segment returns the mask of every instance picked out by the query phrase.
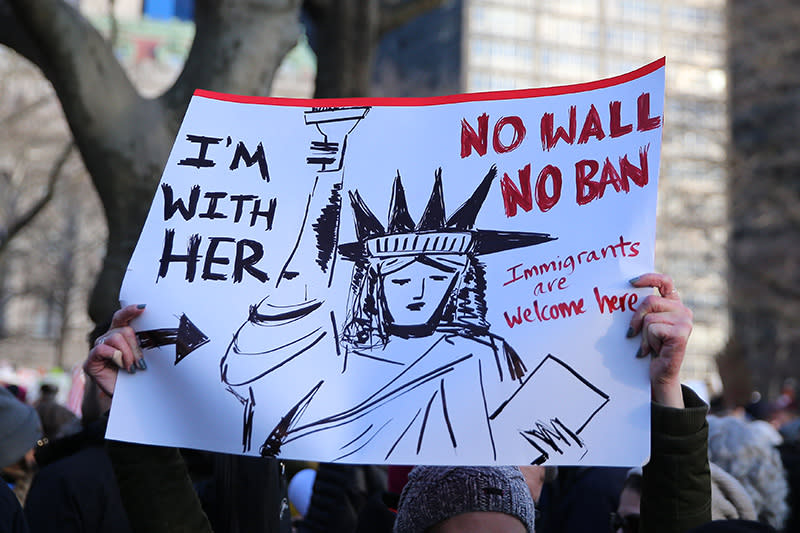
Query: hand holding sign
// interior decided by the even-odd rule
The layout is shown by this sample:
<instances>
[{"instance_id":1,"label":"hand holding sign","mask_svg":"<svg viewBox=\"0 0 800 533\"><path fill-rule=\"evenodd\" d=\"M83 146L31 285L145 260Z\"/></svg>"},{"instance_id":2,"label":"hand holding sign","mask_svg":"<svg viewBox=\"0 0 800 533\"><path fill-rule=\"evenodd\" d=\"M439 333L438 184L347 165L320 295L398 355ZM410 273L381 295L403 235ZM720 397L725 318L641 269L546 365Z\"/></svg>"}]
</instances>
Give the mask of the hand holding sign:
<instances>
[{"instance_id":1,"label":"hand holding sign","mask_svg":"<svg viewBox=\"0 0 800 533\"><path fill-rule=\"evenodd\" d=\"M654 287L658 289L658 293L649 296L640 304L631 320L631 327L627 336L634 336L641 332L642 344L636 357L645 357L651 353L650 377L654 401L671 407L684 408L680 384L679 374L692 326L692 312L683 304L671 278L665 274L644 274L630 281L634 287Z\"/></svg>"},{"instance_id":2,"label":"hand holding sign","mask_svg":"<svg viewBox=\"0 0 800 533\"><path fill-rule=\"evenodd\" d=\"M126 369L130 373L135 373L136 369L143 370L147 369L135 330L128 324L144 312L145 305L129 305L117 311L113 316L109 329L97 339L84 364L84 371L97 383L101 390L109 396L113 396L116 384L117 373L120 368Z\"/></svg>"}]
</instances>

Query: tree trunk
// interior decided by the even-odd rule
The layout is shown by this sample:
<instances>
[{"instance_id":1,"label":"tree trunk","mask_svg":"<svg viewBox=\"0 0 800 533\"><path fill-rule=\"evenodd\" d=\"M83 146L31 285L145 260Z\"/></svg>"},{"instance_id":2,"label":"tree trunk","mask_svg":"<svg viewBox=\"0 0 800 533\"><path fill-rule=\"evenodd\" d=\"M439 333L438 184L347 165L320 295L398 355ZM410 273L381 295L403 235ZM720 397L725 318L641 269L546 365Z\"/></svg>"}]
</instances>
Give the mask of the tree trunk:
<instances>
[{"instance_id":1,"label":"tree trunk","mask_svg":"<svg viewBox=\"0 0 800 533\"><path fill-rule=\"evenodd\" d=\"M340 98L369 96L370 77L378 44L379 6L378 0L332 0L324 11L324 23L318 24L319 42L316 52L318 57L315 91L314 98Z\"/></svg>"},{"instance_id":2,"label":"tree trunk","mask_svg":"<svg viewBox=\"0 0 800 533\"><path fill-rule=\"evenodd\" d=\"M387 33L404 25L424 14L442 6L446 0L406 0L395 2L376 0L306 0L306 11L314 26L314 36L312 44L318 60L314 98L341 98L370 96L373 69L380 39Z\"/></svg>"},{"instance_id":3,"label":"tree trunk","mask_svg":"<svg viewBox=\"0 0 800 533\"><path fill-rule=\"evenodd\" d=\"M732 344L739 347L751 373L753 387L769 398L775 398L785 377L800 376L800 249L800 131L800 40L796 34L800 23L800 4L794 0L776 0L769 3L751 0L729 0L729 26L730 108L732 133L730 187L730 292Z\"/></svg>"},{"instance_id":4,"label":"tree trunk","mask_svg":"<svg viewBox=\"0 0 800 533\"><path fill-rule=\"evenodd\" d=\"M267 95L277 67L299 37L299 0L197 0L195 8L196 35L182 73L171 88L155 100L142 97L131 83L107 42L76 10L62 0L0 0L0 43L17 49L40 67L55 89L75 140L103 205L108 225L108 242L104 264L90 301L89 312L94 323L103 323L118 307L119 289L180 122L193 92L197 88L251 95Z\"/></svg>"},{"instance_id":5,"label":"tree trunk","mask_svg":"<svg viewBox=\"0 0 800 533\"><path fill-rule=\"evenodd\" d=\"M0 0L0 42L34 62L51 82L60 101L77 146L102 203L108 226L108 243L103 266L89 303L89 315L95 323L104 323L118 307L118 292L184 112L195 89L252 95L268 95L274 73L299 36L300 0L195 0L195 38L181 74L171 88L155 99L142 98L126 75L108 43L80 13L63 0ZM378 0L311 0L320 37L316 97L343 97L366 96L378 40L381 34L439 6L444 0L410 0L383 4Z\"/></svg>"}]
</instances>

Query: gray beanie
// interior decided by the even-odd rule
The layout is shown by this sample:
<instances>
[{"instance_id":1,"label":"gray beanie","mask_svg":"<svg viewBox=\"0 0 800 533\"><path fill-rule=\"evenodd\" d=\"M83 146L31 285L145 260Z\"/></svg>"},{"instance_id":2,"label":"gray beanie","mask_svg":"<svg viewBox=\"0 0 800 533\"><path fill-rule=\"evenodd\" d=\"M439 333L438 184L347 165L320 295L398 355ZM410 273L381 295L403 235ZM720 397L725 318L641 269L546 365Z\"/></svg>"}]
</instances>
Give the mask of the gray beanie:
<instances>
[{"instance_id":1,"label":"gray beanie","mask_svg":"<svg viewBox=\"0 0 800 533\"><path fill-rule=\"evenodd\" d=\"M36 443L42 436L41 424L38 415L33 407L23 403L4 387L0 385L0 469L13 464L22 458Z\"/></svg>"},{"instance_id":2,"label":"gray beanie","mask_svg":"<svg viewBox=\"0 0 800 533\"><path fill-rule=\"evenodd\" d=\"M504 513L518 518L530 533L534 532L535 509L533 500L521 471L516 467L469 467L417 466L411 472L400 498L394 529L394 533L420 533L442 521L459 514L478 511Z\"/></svg>"}]
</instances>

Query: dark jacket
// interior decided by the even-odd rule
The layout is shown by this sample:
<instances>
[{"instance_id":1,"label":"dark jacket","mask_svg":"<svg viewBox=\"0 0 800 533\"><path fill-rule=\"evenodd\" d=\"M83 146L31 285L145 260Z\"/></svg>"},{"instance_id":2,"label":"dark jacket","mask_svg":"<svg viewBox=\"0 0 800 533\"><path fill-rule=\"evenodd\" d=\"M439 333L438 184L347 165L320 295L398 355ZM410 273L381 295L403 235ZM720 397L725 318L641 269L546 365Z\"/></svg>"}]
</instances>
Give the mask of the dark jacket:
<instances>
[{"instance_id":1,"label":"dark jacket","mask_svg":"<svg viewBox=\"0 0 800 533\"><path fill-rule=\"evenodd\" d=\"M66 533L131 533L119 493L111 464L104 447L105 420L98 420L84 426L77 432L49 442L37 448L35 454L39 470L32 483L26 499L24 510L31 533L47 533L51 532Z\"/></svg>"},{"instance_id":2,"label":"dark jacket","mask_svg":"<svg viewBox=\"0 0 800 533\"><path fill-rule=\"evenodd\" d=\"M690 388L683 387L684 409L668 408L655 403L651 404L652 430L650 460L643 470L640 531L650 533L683 533L711 520L711 493L710 470L708 458L708 425L706 419L708 407Z\"/></svg>"},{"instance_id":3,"label":"dark jacket","mask_svg":"<svg viewBox=\"0 0 800 533\"><path fill-rule=\"evenodd\" d=\"M213 476L202 492L209 496L205 509L193 484L183 456L178 449L108 441L106 446L112 461L125 507L134 533L269 533L288 533L292 527L284 477L279 462L274 459L215 454Z\"/></svg>"},{"instance_id":4,"label":"dark jacket","mask_svg":"<svg viewBox=\"0 0 800 533\"><path fill-rule=\"evenodd\" d=\"M641 531L649 533L681 533L711 520L711 490L707 448L708 427L705 419L707 407L690 389L683 387L686 409L676 409L652 404L651 458L644 470ZM177 449L113 442L109 442L108 446L134 533L212 533L212 528L193 489L185 464Z\"/></svg>"},{"instance_id":5,"label":"dark jacket","mask_svg":"<svg viewBox=\"0 0 800 533\"><path fill-rule=\"evenodd\" d=\"M371 498L378 497L387 489L387 475L385 467L373 465L353 465L329 463L321 463L318 467L309 508L305 517L296 527L297 533L351 533L357 529L362 511Z\"/></svg>"},{"instance_id":6,"label":"dark jacket","mask_svg":"<svg viewBox=\"0 0 800 533\"><path fill-rule=\"evenodd\" d=\"M186 465L178 449L108 441L106 447L112 462L125 508L128 512L131 528L134 533L212 533L211 525L193 488Z\"/></svg>"},{"instance_id":7,"label":"dark jacket","mask_svg":"<svg viewBox=\"0 0 800 533\"><path fill-rule=\"evenodd\" d=\"M607 533L610 513L617 510L621 491L629 468L625 467L559 467L557 479L544 485L537 507L539 514L536 523L536 530L551 533Z\"/></svg>"},{"instance_id":8,"label":"dark jacket","mask_svg":"<svg viewBox=\"0 0 800 533\"><path fill-rule=\"evenodd\" d=\"M76 452L43 467L37 474L28 493L25 505L25 513L31 533L130 533L130 529L109 458L102 444L89 444Z\"/></svg>"},{"instance_id":9,"label":"dark jacket","mask_svg":"<svg viewBox=\"0 0 800 533\"><path fill-rule=\"evenodd\" d=\"M29 530L19 503L18 499L4 481L0 480L0 533L28 533Z\"/></svg>"}]
</instances>

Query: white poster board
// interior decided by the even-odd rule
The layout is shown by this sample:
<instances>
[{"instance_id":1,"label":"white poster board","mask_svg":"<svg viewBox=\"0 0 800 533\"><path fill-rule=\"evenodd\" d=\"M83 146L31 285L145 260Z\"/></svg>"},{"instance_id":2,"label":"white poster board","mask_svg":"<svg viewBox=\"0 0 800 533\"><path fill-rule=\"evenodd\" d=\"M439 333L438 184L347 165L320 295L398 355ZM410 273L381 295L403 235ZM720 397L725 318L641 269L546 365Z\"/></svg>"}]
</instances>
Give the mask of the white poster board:
<instances>
[{"instance_id":1,"label":"white poster board","mask_svg":"<svg viewBox=\"0 0 800 533\"><path fill-rule=\"evenodd\" d=\"M648 359L635 360L639 340L625 337L632 311L649 291L632 289L627 280L654 269L655 221L663 109L664 59L624 76L575 86L421 99L295 100L255 98L198 91L191 101L124 280L121 303L148 305L135 324L149 370L119 377L106 437L119 440L294 459L378 464L548 464L631 465L644 463L649 455Z\"/></svg>"}]
</instances>

